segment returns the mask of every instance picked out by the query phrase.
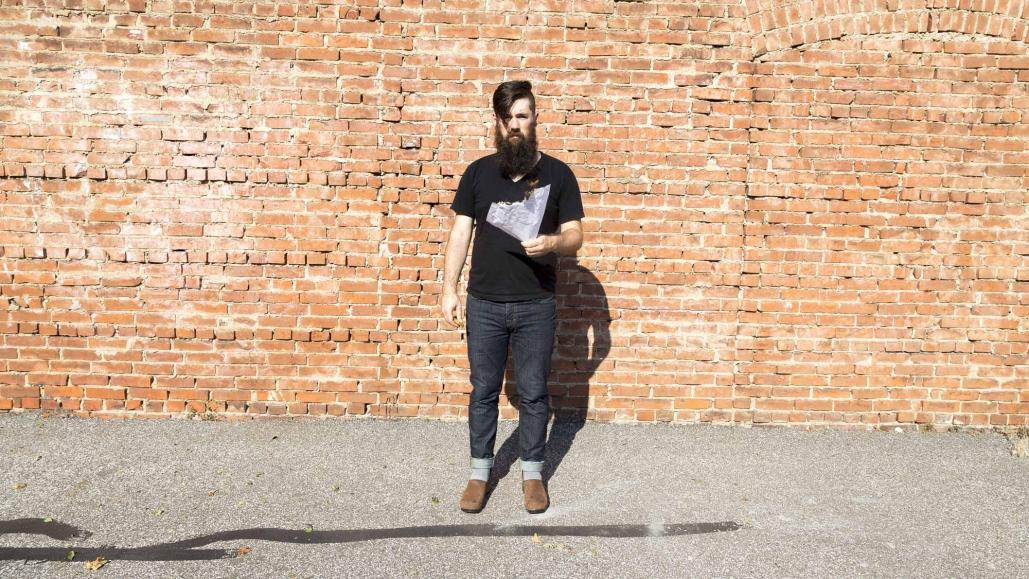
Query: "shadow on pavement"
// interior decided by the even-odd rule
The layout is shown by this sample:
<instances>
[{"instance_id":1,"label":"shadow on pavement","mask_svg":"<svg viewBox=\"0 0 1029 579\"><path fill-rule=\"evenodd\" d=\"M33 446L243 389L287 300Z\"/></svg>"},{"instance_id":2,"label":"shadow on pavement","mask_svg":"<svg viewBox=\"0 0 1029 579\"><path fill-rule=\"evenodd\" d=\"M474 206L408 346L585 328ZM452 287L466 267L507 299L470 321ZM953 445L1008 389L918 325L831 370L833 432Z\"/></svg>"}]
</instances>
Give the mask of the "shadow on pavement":
<instances>
[{"instance_id":1,"label":"shadow on pavement","mask_svg":"<svg viewBox=\"0 0 1029 579\"><path fill-rule=\"evenodd\" d=\"M610 327L611 317L605 291L601 283L589 270L577 264L573 267L559 270L558 287L558 325L555 342L555 352L550 378L551 408L552 422L547 445L543 476L544 481L549 481L569 451L577 434L584 425L588 414L590 380L611 349ZM493 474L490 483L490 493L499 481L507 476L519 456L519 431L517 427L495 454ZM518 402L516 378L509 363L506 374L503 390L511 404L517 408Z\"/></svg>"},{"instance_id":2,"label":"shadow on pavement","mask_svg":"<svg viewBox=\"0 0 1029 579\"><path fill-rule=\"evenodd\" d=\"M217 532L185 540L131 548L105 547L26 547L14 548L0 547L0 560L67 561L86 561L101 557L108 560L159 561L212 560L240 557L250 552L252 547L245 545L230 549L197 549L214 543L236 541L266 541L299 544L333 544L388 539L409 539L455 537L492 537L565 536L629 538L674 536L739 530L741 525L731 521L719 522L652 525L536 526L532 525L513 526L488 524L468 525L433 525L375 529L333 530L254 528ZM42 535L59 540L87 537L90 533L63 523L54 522L46 523L39 519L18 519L10 521L0 521L0 535L18 533ZM69 551L74 552L74 557L69 559Z\"/></svg>"}]
</instances>

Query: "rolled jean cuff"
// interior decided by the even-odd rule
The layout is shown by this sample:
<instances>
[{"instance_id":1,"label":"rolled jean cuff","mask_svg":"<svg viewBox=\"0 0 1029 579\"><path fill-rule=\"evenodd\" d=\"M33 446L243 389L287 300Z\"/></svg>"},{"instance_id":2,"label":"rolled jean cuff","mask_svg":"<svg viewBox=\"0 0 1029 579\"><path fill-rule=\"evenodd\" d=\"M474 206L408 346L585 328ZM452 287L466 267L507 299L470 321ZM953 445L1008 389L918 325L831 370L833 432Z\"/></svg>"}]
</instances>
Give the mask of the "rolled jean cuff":
<instances>
[{"instance_id":1,"label":"rolled jean cuff","mask_svg":"<svg viewBox=\"0 0 1029 579\"><path fill-rule=\"evenodd\" d=\"M493 465L494 458L476 458L472 457L470 460L470 467L474 469L491 469Z\"/></svg>"},{"instance_id":2,"label":"rolled jean cuff","mask_svg":"<svg viewBox=\"0 0 1029 579\"><path fill-rule=\"evenodd\" d=\"M544 461L526 461L522 460L521 463L521 470L524 472L543 472Z\"/></svg>"}]
</instances>

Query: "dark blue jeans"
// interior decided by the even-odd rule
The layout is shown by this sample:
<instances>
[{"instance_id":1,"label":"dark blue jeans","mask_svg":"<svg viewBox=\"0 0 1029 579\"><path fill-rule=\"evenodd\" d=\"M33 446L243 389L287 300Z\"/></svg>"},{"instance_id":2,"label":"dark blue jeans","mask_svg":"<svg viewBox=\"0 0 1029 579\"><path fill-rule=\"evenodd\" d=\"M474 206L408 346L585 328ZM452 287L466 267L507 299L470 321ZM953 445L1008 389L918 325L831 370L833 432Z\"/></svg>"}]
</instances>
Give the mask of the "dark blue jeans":
<instances>
[{"instance_id":1,"label":"dark blue jeans","mask_svg":"<svg viewBox=\"0 0 1029 579\"><path fill-rule=\"evenodd\" d=\"M468 293L466 306L468 351L472 389L469 406L469 424L471 455L473 459L493 459L497 428L499 395L506 368L509 344L512 353L518 390L520 447L522 461L544 461L549 406L547 380L550 372L556 326L556 305L553 297L515 302L496 302L478 299Z\"/></svg>"}]
</instances>

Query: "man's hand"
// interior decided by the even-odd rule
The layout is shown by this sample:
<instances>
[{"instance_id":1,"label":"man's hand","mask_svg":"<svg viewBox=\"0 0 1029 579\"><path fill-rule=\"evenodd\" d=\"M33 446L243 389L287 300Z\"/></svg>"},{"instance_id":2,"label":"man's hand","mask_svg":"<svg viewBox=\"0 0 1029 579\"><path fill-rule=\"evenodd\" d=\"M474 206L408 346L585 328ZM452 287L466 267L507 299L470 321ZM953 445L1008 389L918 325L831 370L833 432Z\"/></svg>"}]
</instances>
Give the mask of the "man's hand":
<instances>
[{"instance_id":1,"label":"man's hand","mask_svg":"<svg viewBox=\"0 0 1029 579\"><path fill-rule=\"evenodd\" d=\"M444 292L441 302L441 311L444 323L451 329L455 329L464 325L464 318L461 305L460 300L456 293L452 292Z\"/></svg>"},{"instance_id":2,"label":"man's hand","mask_svg":"<svg viewBox=\"0 0 1029 579\"><path fill-rule=\"evenodd\" d=\"M523 247L529 257L539 257L552 252L556 249L560 236L550 235L543 235L531 240L522 242Z\"/></svg>"}]
</instances>

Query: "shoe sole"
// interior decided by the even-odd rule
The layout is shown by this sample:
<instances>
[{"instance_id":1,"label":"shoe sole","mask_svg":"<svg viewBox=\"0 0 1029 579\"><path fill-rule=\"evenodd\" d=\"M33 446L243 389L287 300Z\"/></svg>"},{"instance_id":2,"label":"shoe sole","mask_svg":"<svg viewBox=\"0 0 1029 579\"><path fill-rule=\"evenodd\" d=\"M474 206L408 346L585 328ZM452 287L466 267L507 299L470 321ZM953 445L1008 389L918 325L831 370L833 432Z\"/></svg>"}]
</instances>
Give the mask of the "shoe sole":
<instances>
[{"instance_id":1,"label":"shoe sole","mask_svg":"<svg viewBox=\"0 0 1029 579\"><path fill-rule=\"evenodd\" d=\"M481 507L477 509L470 509L460 508L460 510L466 513L474 514L479 513L485 508Z\"/></svg>"}]
</instances>

